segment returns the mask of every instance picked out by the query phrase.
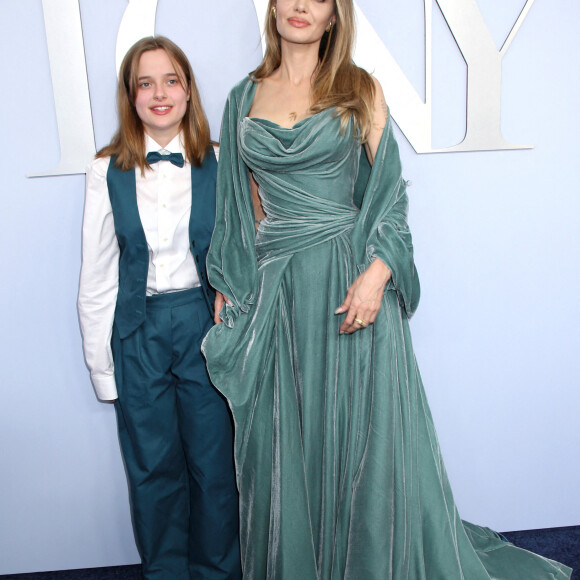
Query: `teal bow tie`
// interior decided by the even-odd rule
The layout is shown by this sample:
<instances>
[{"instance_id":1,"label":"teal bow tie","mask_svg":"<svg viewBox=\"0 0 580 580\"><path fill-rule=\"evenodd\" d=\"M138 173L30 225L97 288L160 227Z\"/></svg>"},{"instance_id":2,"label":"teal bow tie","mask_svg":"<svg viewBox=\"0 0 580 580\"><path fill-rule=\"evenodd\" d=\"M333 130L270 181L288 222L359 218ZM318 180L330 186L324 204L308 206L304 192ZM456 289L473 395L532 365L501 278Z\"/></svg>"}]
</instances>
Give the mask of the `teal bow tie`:
<instances>
[{"instance_id":1,"label":"teal bow tie","mask_svg":"<svg viewBox=\"0 0 580 580\"><path fill-rule=\"evenodd\" d=\"M158 152L149 152L146 157L147 162L150 164L156 163L162 160L165 160L170 162L174 165L180 168L184 166L184 158L181 153L177 153L161 154Z\"/></svg>"}]
</instances>

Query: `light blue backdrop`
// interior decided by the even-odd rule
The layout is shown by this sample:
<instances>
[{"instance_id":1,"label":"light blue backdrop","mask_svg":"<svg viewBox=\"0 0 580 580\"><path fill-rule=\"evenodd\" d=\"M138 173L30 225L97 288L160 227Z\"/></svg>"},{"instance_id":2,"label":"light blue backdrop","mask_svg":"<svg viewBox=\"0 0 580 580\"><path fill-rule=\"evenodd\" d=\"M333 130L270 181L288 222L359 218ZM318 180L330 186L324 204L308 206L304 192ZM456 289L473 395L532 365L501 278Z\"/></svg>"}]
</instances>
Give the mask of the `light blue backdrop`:
<instances>
[{"instance_id":1,"label":"light blue backdrop","mask_svg":"<svg viewBox=\"0 0 580 580\"><path fill-rule=\"evenodd\" d=\"M580 524L578 448L580 310L577 296L580 288L580 213L578 156L580 72L580 4L575 0L536 0L503 62L502 131L508 141L536 145L529 151L417 155L399 133L405 173L410 180L411 221L423 291L422 304L412 323L415 346L461 516L503 531ZM96 401L83 360L76 312L84 175L28 179L24 175L54 167L60 158L41 0L14 2L0 0L0 66L2 85L0 156L2 219L0 251L3 275L1 287L0 524L0 574L137 563L131 526L126 481L118 447L113 407ZM172 38L187 51L196 72L215 140L219 138L220 114L229 88L258 62L260 55L258 24L251 0L212 2L197 0L159 0L156 31ZM115 41L127 0L80 0L96 145L106 145L115 127ZM465 129L465 65L440 13L434 9L433 144L440 147L458 143ZM423 92L423 1L359 0L359 4L418 91ZM525 0L477 0L499 49L523 5Z\"/></svg>"}]
</instances>

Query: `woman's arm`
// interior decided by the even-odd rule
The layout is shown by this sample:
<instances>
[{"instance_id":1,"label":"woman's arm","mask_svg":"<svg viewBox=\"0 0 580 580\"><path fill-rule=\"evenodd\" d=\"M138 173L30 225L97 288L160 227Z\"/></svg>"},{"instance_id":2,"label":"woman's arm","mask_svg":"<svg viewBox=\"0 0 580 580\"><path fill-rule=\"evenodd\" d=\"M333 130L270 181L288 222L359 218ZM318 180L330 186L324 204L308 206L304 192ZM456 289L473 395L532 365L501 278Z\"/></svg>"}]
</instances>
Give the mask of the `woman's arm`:
<instances>
[{"instance_id":1,"label":"woman's arm","mask_svg":"<svg viewBox=\"0 0 580 580\"><path fill-rule=\"evenodd\" d=\"M347 314L340 328L340 333L352 333L374 322L379 311L385 287L391 277L391 271L379 258L375 258L369 266L354 282L349 288L345 300L336 310L335 314ZM380 83L373 77L375 88L375 97L374 101L372 127L367 141L364 145L368 159L373 164L388 118L388 110Z\"/></svg>"},{"instance_id":2,"label":"woman's arm","mask_svg":"<svg viewBox=\"0 0 580 580\"><path fill-rule=\"evenodd\" d=\"M382 135L388 119L389 113L388 109L382 88L378 80L372 77L375 87L375 96L373 110L372 128L368 138L364 145L367 156L371 165L373 164Z\"/></svg>"},{"instance_id":3,"label":"woman's arm","mask_svg":"<svg viewBox=\"0 0 580 580\"><path fill-rule=\"evenodd\" d=\"M258 186L251 172L249 175L252 199L254 211L255 225L257 230L260 223L266 216L263 210ZM219 325L222 321L219 315L225 303L232 307L232 301L226 296L217 290L214 302L214 323Z\"/></svg>"},{"instance_id":4,"label":"woman's arm","mask_svg":"<svg viewBox=\"0 0 580 580\"><path fill-rule=\"evenodd\" d=\"M112 210L106 180L108 159L96 159L87 170L85 204L82 233L82 261L78 301L78 308L85 358L97 396L101 400L109 401L117 398L113 359L110 345L118 288L119 248L115 232Z\"/></svg>"},{"instance_id":5,"label":"woman's arm","mask_svg":"<svg viewBox=\"0 0 580 580\"><path fill-rule=\"evenodd\" d=\"M216 212L215 226L206 262L209 282L214 289L230 299L231 305L221 309L222 320L231 327L240 314L247 311L255 298L257 278L257 262L255 252L255 235L254 212L250 185L247 170L238 152L237 141L238 121L249 111L249 101L244 97L253 86L253 82L246 78L232 89L226 102L222 124L220 146L220 161L218 165Z\"/></svg>"}]
</instances>

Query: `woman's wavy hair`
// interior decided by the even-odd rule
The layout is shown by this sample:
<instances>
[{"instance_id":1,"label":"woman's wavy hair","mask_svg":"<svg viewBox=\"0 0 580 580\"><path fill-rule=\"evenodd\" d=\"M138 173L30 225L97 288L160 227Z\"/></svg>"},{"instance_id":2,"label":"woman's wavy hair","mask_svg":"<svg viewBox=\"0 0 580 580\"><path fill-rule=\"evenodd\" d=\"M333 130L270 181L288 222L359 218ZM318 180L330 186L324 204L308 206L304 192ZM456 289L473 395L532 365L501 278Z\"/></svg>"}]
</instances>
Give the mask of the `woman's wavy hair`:
<instances>
[{"instance_id":1,"label":"woman's wavy hair","mask_svg":"<svg viewBox=\"0 0 580 580\"><path fill-rule=\"evenodd\" d=\"M187 159L192 165L200 166L207 153L210 142L210 133L208 121L203 109L192 68L186 55L175 43L163 36L143 38L134 44L125 55L120 70L117 91L117 103L119 119L119 126L109 145L99 151L96 157L117 156L115 165L126 172L138 166L142 174L149 167L145 155L145 131L142 122L137 113L135 105L138 86L138 70L140 58L147 51L164 50L171 61L185 91L189 91L190 96L180 128Z\"/></svg>"},{"instance_id":2,"label":"woman's wavy hair","mask_svg":"<svg viewBox=\"0 0 580 580\"><path fill-rule=\"evenodd\" d=\"M343 129L345 130L351 117L355 120L355 128L362 142L366 141L372 126L375 86L370 74L355 65L352 58L355 36L354 6L352 0L334 0L336 21L329 31L325 32L322 38L319 50L319 65L316 70L312 82L312 103L310 111L316 113L335 106ZM269 0L265 26L266 52L261 63L250 75L255 82L270 76L281 64L281 40L271 8L276 5L276 0Z\"/></svg>"}]
</instances>

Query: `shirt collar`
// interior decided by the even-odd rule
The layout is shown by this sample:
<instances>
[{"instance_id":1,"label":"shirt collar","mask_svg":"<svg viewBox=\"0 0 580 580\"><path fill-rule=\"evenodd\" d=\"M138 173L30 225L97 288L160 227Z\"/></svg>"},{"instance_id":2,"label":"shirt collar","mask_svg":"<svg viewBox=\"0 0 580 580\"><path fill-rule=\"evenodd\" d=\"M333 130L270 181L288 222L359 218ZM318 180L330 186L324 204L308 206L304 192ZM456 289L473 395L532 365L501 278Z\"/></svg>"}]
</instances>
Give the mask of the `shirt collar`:
<instances>
[{"instance_id":1,"label":"shirt collar","mask_svg":"<svg viewBox=\"0 0 580 580\"><path fill-rule=\"evenodd\" d=\"M181 132L165 147L161 147L153 138L146 134L145 135L145 153L153 152L170 153L181 153L187 162L187 157L182 143Z\"/></svg>"}]
</instances>

